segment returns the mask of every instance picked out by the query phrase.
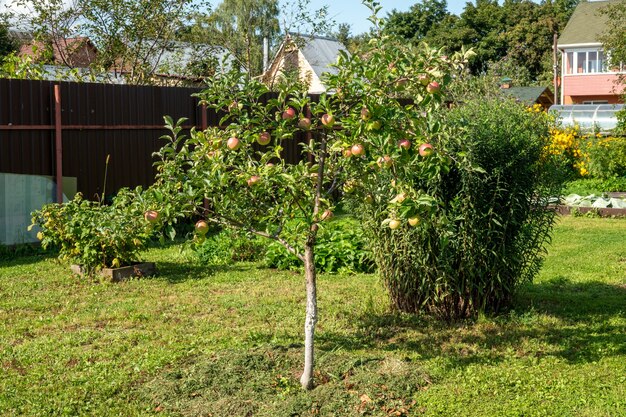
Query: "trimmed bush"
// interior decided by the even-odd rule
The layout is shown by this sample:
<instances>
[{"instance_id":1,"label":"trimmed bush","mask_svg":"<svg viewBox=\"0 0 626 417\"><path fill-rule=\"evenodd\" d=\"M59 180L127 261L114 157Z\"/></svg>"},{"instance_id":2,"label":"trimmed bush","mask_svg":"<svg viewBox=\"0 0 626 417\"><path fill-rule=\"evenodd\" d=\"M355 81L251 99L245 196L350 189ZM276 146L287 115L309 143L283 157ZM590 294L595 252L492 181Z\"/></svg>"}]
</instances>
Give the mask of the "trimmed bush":
<instances>
[{"instance_id":1,"label":"trimmed bush","mask_svg":"<svg viewBox=\"0 0 626 417\"><path fill-rule=\"evenodd\" d=\"M449 320L473 316L480 312L496 312L507 306L519 285L532 279L540 268L545 244L549 239L556 213L548 208L549 196L558 196L564 175L560 158L549 155L546 150L550 140L550 123L545 114L538 114L510 101L500 99L472 100L442 116L449 129L435 146L455 161L465 160L470 163L452 164L450 170L440 171L431 181L413 184L440 202L431 206L424 204L418 209L419 224L413 227L404 226L396 231L383 226L385 213L378 211L375 204L354 204L362 220L381 275L396 309L408 312L426 311ZM369 188L384 187L385 183L369 184Z\"/></svg>"}]
</instances>

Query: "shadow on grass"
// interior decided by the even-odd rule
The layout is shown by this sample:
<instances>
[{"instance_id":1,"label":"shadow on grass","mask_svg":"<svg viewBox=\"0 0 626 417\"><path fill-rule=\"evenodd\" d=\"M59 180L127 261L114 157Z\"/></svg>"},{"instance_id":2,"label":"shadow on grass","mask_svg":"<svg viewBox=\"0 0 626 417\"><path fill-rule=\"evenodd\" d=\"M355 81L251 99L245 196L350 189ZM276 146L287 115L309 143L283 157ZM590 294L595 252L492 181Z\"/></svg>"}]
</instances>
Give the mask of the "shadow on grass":
<instances>
[{"instance_id":1,"label":"shadow on grass","mask_svg":"<svg viewBox=\"0 0 626 417\"><path fill-rule=\"evenodd\" d=\"M42 249L37 249L39 250L28 252L12 252L10 253L6 252L0 253L0 268L7 267L24 266L38 263L46 259L54 258L58 256L58 251L51 250L46 252Z\"/></svg>"},{"instance_id":2,"label":"shadow on grass","mask_svg":"<svg viewBox=\"0 0 626 417\"><path fill-rule=\"evenodd\" d=\"M418 354L422 359L446 358L451 366L464 366L477 363L494 364L512 357L535 357L554 356L572 363L589 363L604 357L626 355L626 325L617 319L626 318L626 287L605 284L600 282L572 283L563 279L527 286L522 290L513 310L505 314L476 322L467 321L462 323L446 324L424 316L395 313L366 313L358 317L358 330L352 333L319 332L318 340L320 349L331 351L339 349L351 351L363 349L379 349L387 351L407 351Z\"/></svg>"}]
</instances>

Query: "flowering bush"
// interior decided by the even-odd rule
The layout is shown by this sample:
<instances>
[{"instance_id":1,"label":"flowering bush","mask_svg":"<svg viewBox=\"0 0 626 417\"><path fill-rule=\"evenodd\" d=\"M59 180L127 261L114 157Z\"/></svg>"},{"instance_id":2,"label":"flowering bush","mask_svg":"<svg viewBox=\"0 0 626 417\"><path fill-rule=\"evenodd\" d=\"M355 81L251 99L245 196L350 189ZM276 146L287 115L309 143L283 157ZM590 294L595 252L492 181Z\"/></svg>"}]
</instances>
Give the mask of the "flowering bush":
<instances>
[{"instance_id":1,"label":"flowering bush","mask_svg":"<svg viewBox=\"0 0 626 417\"><path fill-rule=\"evenodd\" d=\"M588 164L589 155L586 151L587 144L586 137L580 135L579 127L574 127L562 128L556 127L551 130L551 139L545 151L550 155L561 159L570 169L572 177L583 177L589 175Z\"/></svg>"},{"instance_id":2,"label":"flowering bush","mask_svg":"<svg viewBox=\"0 0 626 417\"><path fill-rule=\"evenodd\" d=\"M554 157L562 159L569 167L573 178L589 177L596 178L610 178L626 176L626 137L614 137L597 134L581 134L579 127L556 127L551 130L551 140L546 149L546 153Z\"/></svg>"}]
</instances>

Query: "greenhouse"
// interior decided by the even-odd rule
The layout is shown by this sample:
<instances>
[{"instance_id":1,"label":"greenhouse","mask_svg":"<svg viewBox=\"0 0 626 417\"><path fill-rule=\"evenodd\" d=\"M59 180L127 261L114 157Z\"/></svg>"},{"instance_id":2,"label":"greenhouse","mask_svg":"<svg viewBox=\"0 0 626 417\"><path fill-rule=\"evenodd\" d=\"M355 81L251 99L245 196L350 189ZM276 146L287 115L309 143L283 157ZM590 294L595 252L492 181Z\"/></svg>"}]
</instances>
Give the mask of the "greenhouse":
<instances>
[{"instance_id":1,"label":"greenhouse","mask_svg":"<svg viewBox=\"0 0 626 417\"><path fill-rule=\"evenodd\" d=\"M583 104L581 105L554 105L550 107L549 111L555 114L558 120L565 126L577 125L583 130L596 130L600 132L607 132L613 129L617 126L617 112L624 109L624 104Z\"/></svg>"}]
</instances>

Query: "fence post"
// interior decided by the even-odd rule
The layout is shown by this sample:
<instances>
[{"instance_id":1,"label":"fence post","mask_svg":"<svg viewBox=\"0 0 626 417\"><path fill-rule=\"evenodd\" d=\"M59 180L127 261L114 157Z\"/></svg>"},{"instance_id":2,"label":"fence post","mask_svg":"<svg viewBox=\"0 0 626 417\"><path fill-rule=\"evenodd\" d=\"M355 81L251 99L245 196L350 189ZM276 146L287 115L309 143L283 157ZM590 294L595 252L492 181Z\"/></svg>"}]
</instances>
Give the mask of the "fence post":
<instances>
[{"instance_id":1,"label":"fence post","mask_svg":"<svg viewBox=\"0 0 626 417\"><path fill-rule=\"evenodd\" d=\"M201 127L203 131L207 129L208 125L207 118L207 108L206 104L202 104L201 107Z\"/></svg>"},{"instance_id":2,"label":"fence post","mask_svg":"<svg viewBox=\"0 0 626 417\"><path fill-rule=\"evenodd\" d=\"M55 84L54 87L55 113L55 150L56 172L56 195L57 203L63 203L63 187L62 183L63 175L62 167L63 163L62 138L61 105L61 93L59 84Z\"/></svg>"}]
</instances>

